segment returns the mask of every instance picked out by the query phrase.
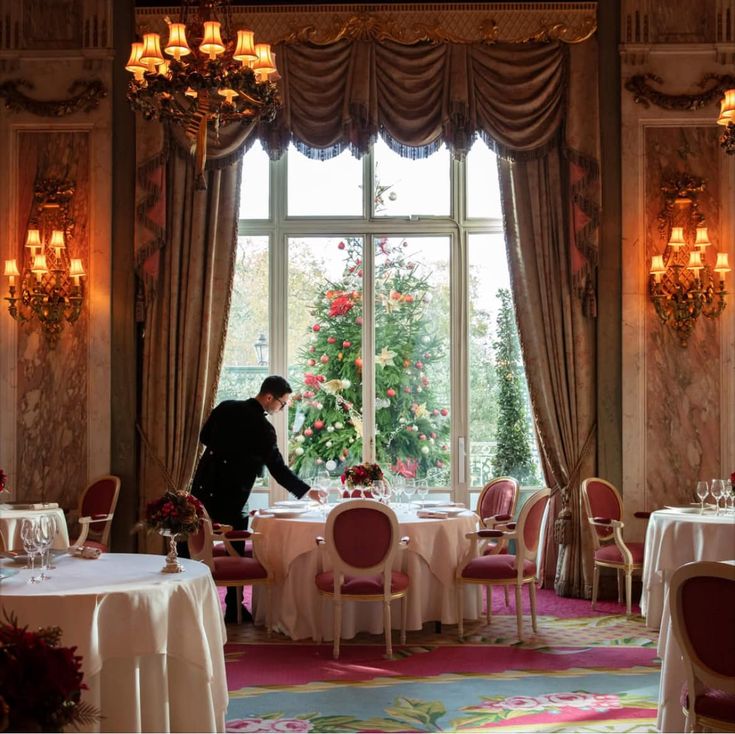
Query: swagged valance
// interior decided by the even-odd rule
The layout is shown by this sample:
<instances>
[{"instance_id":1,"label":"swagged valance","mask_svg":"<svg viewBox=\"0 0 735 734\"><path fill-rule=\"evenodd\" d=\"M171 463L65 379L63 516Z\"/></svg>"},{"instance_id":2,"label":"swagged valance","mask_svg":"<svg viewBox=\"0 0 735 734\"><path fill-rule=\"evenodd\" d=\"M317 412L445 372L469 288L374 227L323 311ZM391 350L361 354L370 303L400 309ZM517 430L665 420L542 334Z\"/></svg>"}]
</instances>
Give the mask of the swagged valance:
<instances>
[{"instance_id":1,"label":"swagged valance","mask_svg":"<svg viewBox=\"0 0 735 734\"><path fill-rule=\"evenodd\" d=\"M420 42L405 44L390 39L342 39L330 44L285 41L276 46L283 104L279 117L258 135L273 157L279 156L292 141L307 156L325 160L347 149L358 156L366 152L379 134L394 151L406 157L427 157L445 142L455 156L462 157L479 134L500 156L515 159L536 157L544 153L563 131L568 77L568 45L557 40L544 43Z\"/></svg>"}]
</instances>

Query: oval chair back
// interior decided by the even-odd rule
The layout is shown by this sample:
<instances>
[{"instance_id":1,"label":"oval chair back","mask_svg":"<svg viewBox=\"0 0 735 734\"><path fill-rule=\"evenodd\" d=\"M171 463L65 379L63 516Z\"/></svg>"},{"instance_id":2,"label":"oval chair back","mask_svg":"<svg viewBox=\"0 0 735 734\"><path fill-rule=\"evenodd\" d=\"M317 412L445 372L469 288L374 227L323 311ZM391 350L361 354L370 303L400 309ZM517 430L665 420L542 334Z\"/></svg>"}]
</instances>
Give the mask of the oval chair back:
<instances>
[{"instance_id":1,"label":"oval chair back","mask_svg":"<svg viewBox=\"0 0 735 734\"><path fill-rule=\"evenodd\" d=\"M504 476L491 479L484 487L478 499L476 512L484 526L490 527L494 524L495 518L508 516L512 518L515 512L519 493L519 485L516 479Z\"/></svg>"},{"instance_id":2,"label":"oval chair back","mask_svg":"<svg viewBox=\"0 0 735 734\"><path fill-rule=\"evenodd\" d=\"M582 494L585 510L589 518L599 517L622 521L623 505L622 499L616 487L606 480L596 477L586 478L582 483ZM594 547L599 548L601 544L613 540L613 531L611 527L594 526L592 536Z\"/></svg>"},{"instance_id":3,"label":"oval chair back","mask_svg":"<svg viewBox=\"0 0 735 734\"><path fill-rule=\"evenodd\" d=\"M80 533L77 539L70 544L74 546L86 545L96 547L104 551L108 551L111 526L119 495L121 483L120 477L113 475L104 475L92 481L82 492L79 503L79 517Z\"/></svg>"},{"instance_id":4,"label":"oval chair back","mask_svg":"<svg viewBox=\"0 0 735 734\"><path fill-rule=\"evenodd\" d=\"M685 731L709 730L716 731L735 731L735 563L701 561L686 564L676 569L670 581L669 602L673 632L681 650L686 672L686 679L682 688L681 701L687 719Z\"/></svg>"},{"instance_id":5,"label":"oval chair back","mask_svg":"<svg viewBox=\"0 0 735 734\"><path fill-rule=\"evenodd\" d=\"M356 499L344 502L332 509L327 519L324 538L318 540L327 553L331 570L318 574L315 580L319 593L334 601L334 631L333 652L335 659L339 657L339 645L341 634L341 613L343 600L382 602L387 656L392 655L390 602L395 599L402 599L401 643L405 643L406 607L406 595L408 591L408 575L393 569L397 554L409 541L401 536L395 513L390 507L373 500Z\"/></svg>"}]
</instances>

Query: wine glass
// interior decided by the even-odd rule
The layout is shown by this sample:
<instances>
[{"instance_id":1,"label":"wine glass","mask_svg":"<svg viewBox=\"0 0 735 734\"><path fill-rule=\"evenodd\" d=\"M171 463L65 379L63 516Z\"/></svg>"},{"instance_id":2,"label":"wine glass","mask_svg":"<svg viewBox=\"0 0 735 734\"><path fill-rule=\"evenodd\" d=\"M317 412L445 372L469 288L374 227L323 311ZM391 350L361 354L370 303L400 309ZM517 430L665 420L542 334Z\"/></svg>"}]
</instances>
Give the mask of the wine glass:
<instances>
[{"instance_id":1,"label":"wine glass","mask_svg":"<svg viewBox=\"0 0 735 734\"><path fill-rule=\"evenodd\" d=\"M326 486L319 484L314 487L317 493L319 504L319 513L325 518L328 510L327 503L329 491Z\"/></svg>"},{"instance_id":2,"label":"wine glass","mask_svg":"<svg viewBox=\"0 0 735 734\"><path fill-rule=\"evenodd\" d=\"M427 497L429 492L428 480L425 479L418 482L417 487L417 493L422 503L425 503Z\"/></svg>"},{"instance_id":3,"label":"wine glass","mask_svg":"<svg viewBox=\"0 0 735 734\"><path fill-rule=\"evenodd\" d=\"M724 508L727 513L728 509L728 505L733 505L733 509L735 509L735 496L733 493L733 489L732 480L728 479L723 479L724 489Z\"/></svg>"},{"instance_id":4,"label":"wine glass","mask_svg":"<svg viewBox=\"0 0 735 734\"><path fill-rule=\"evenodd\" d=\"M716 509L715 514L719 516L719 502L723 494L724 488L724 484L722 479L713 479L711 483L710 492L715 500L716 505Z\"/></svg>"},{"instance_id":5,"label":"wine glass","mask_svg":"<svg viewBox=\"0 0 735 734\"><path fill-rule=\"evenodd\" d=\"M411 502L415 494L417 488L415 481L407 481L404 486L404 494L406 498L407 506L407 510L411 510Z\"/></svg>"},{"instance_id":6,"label":"wine glass","mask_svg":"<svg viewBox=\"0 0 735 734\"><path fill-rule=\"evenodd\" d=\"M41 581L40 577L35 576L35 557L38 552L37 537L37 523L36 518L23 518L21 522L21 538L25 552L29 560L29 564L25 568L30 569L31 573L28 583L37 583Z\"/></svg>"},{"instance_id":7,"label":"wine glass","mask_svg":"<svg viewBox=\"0 0 735 734\"><path fill-rule=\"evenodd\" d=\"M45 571L49 569L50 548L54 537L55 528L50 521L52 519L48 516L40 516L36 525L36 543L40 556L40 580L47 580L51 578Z\"/></svg>"},{"instance_id":8,"label":"wine glass","mask_svg":"<svg viewBox=\"0 0 735 734\"><path fill-rule=\"evenodd\" d=\"M397 476L392 490L396 500L396 510L401 510L401 499L404 493L406 480L401 476Z\"/></svg>"},{"instance_id":9,"label":"wine glass","mask_svg":"<svg viewBox=\"0 0 735 734\"><path fill-rule=\"evenodd\" d=\"M701 480L697 482L696 489L696 494L699 499L700 503L700 514L704 514L704 502L709 492L708 484L705 480Z\"/></svg>"}]
</instances>

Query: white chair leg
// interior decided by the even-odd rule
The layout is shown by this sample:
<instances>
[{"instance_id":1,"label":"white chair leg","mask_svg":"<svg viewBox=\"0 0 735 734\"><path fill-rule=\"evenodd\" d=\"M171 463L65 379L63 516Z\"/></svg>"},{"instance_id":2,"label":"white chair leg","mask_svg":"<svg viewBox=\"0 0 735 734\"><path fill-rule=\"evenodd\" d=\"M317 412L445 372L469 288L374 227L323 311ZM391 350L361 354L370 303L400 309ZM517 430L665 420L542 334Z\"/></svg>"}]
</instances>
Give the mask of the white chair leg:
<instances>
[{"instance_id":1,"label":"white chair leg","mask_svg":"<svg viewBox=\"0 0 735 734\"><path fill-rule=\"evenodd\" d=\"M529 586L529 592L530 604L532 623L532 628L534 632L537 632L536 601L536 584L535 580L532 580Z\"/></svg>"},{"instance_id":2,"label":"white chair leg","mask_svg":"<svg viewBox=\"0 0 735 734\"><path fill-rule=\"evenodd\" d=\"M631 616L632 612L632 569L626 569L625 575L625 579L626 611L627 616Z\"/></svg>"},{"instance_id":3,"label":"white chair leg","mask_svg":"<svg viewBox=\"0 0 735 734\"><path fill-rule=\"evenodd\" d=\"M334 622L333 657L335 660L339 658L339 654L341 630L342 601L335 599L334 610Z\"/></svg>"},{"instance_id":4,"label":"white chair leg","mask_svg":"<svg viewBox=\"0 0 735 734\"><path fill-rule=\"evenodd\" d=\"M591 605L593 610L595 610L597 600L599 581L599 567L596 565L594 565L593 574L592 599Z\"/></svg>"},{"instance_id":5,"label":"white chair leg","mask_svg":"<svg viewBox=\"0 0 735 734\"><path fill-rule=\"evenodd\" d=\"M383 605L384 612L383 615L384 631L386 647L386 654L389 659L392 655L392 629L390 601L384 600Z\"/></svg>"},{"instance_id":6,"label":"white chair leg","mask_svg":"<svg viewBox=\"0 0 735 734\"><path fill-rule=\"evenodd\" d=\"M522 641L522 608L521 585L516 582L515 589L516 615L517 619L517 625L519 641Z\"/></svg>"},{"instance_id":7,"label":"white chair leg","mask_svg":"<svg viewBox=\"0 0 735 734\"><path fill-rule=\"evenodd\" d=\"M401 597L401 644L404 645L406 644L407 610L408 604L408 598L407 594Z\"/></svg>"},{"instance_id":8,"label":"white chair leg","mask_svg":"<svg viewBox=\"0 0 735 734\"><path fill-rule=\"evenodd\" d=\"M458 582L456 583L457 593L457 606L458 628L458 635L460 642L463 638L463 599L464 587L462 583Z\"/></svg>"}]
</instances>

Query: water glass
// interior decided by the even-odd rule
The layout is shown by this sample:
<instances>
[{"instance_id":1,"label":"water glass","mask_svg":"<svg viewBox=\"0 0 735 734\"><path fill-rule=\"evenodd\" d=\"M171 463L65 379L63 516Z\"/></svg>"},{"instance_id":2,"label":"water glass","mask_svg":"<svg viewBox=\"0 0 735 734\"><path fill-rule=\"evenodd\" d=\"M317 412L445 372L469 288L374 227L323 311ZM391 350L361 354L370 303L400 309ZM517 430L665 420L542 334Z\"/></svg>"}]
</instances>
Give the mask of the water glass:
<instances>
[{"instance_id":1,"label":"water glass","mask_svg":"<svg viewBox=\"0 0 735 734\"><path fill-rule=\"evenodd\" d=\"M699 499L700 503L700 514L704 513L704 502L709 493L709 490L707 482L703 480L697 481L696 490L696 494Z\"/></svg>"},{"instance_id":2,"label":"water glass","mask_svg":"<svg viewBox=\"0 0 735 734\"><path fill-rule=\"evenodd\" d=\"M40 555L40 570L41 568L40 580L47 580L51 578L45 571L49 569L50 550L55 534L55 524L51 523L52 519L48 516L40 516L36 528L36 542Z\"/></svg>"},{"instance_id":3,"label":"water glass","mask_svg":"<svg viewBox=\"0 0 735 734\"><path fill-rule=\"evenodd\" d=\"M35 556L39 553L38 541L37 522L36 518L23 518L21 522L21 538L24 550L29 560L29 564L25 568L30 569L31 573L28 583L38 583L42 580L40 576L35 576Z\"/></svg>"},{"instance_id":4,"label":"water glass","mask_svg":"<svg viewBox=\"0 0 735 734\"><path fill-rule=\"evenodd\" d=\"M711 485L710 492L715 500L716 506L716 514L719 515L720 506L719 504L724 492L724 483L722 479L712 479Z\"/></svg>"},{"instance_id":5,"label":"water glass","mask_svg":"<svg viewBox=\"0 0 735 734\"><path fill-rule=\"evenodd\" d=\"M428 480L424 479L425 480L420 480L417 484L417 492L419 499L423 502L425 501L428 495L429 491Z\"/></svg>"},{"instance_id":6,"label":"water glass","mask_svg":"<svg viewBox=\"0 0 735 734\"><path fill-rule=\"evenodd\" d=\"M735 510L735 495L733 494L734 490L731 479L723 479L724 487L724 498L725 510L728 511L728 505L732 505L731 510Z\"/></svg>"}]
</instances>

